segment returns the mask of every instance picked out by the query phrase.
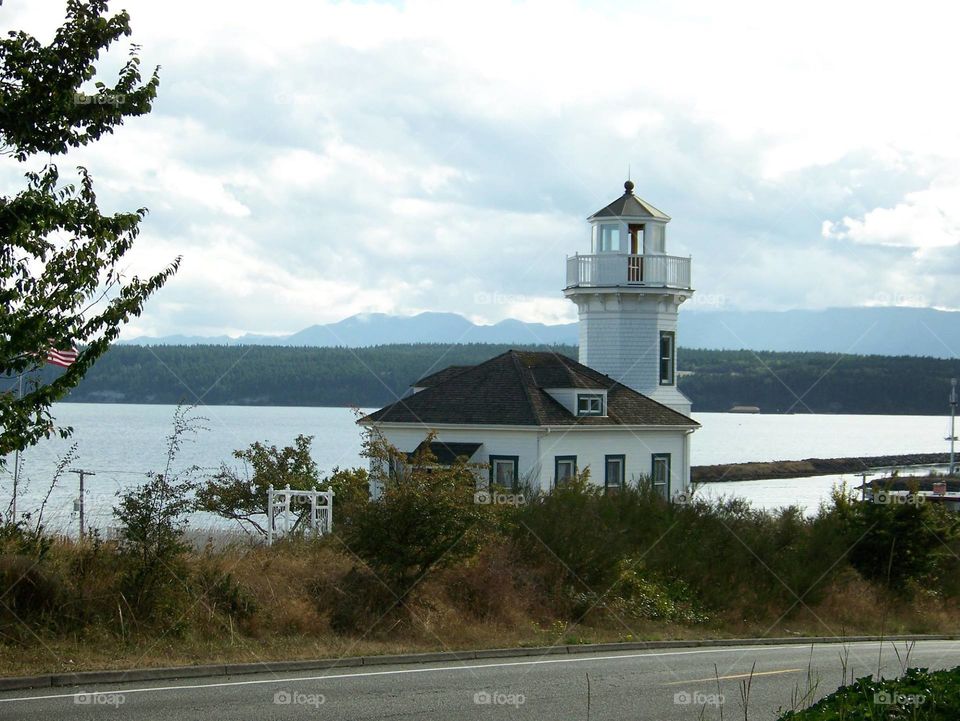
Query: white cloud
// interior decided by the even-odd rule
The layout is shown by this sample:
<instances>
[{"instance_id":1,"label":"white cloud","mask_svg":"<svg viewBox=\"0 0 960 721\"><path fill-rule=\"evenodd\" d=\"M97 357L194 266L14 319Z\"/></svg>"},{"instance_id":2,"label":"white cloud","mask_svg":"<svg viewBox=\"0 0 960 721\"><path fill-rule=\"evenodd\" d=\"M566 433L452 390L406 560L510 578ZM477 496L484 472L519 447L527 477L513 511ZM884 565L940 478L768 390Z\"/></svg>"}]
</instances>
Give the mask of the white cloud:
<instances>
[{"instance_id":1,"label":"white cloud","mask_svg":"<svg viewBox=\"0 0 960 721\"><path fill-rule=\"evenodd\" d=\"M874 304L878 284L901 301L914 291L944 307L960 307L956 242L960 213L960 136L955 131L960 95L948 92L960 50L953 38L960 7L920 2L910 8L863 2L813 2L791 8L758 0L664 4L548 0L469 2L414 0L404 3L274 1L268 10L252 0L230 4L126 0L146 68L162 64L160 94L154 114L129 120L116 134L70 157L92 169L105 207L152 209L130 268L155 270L182 252L185 265L129 332L289 331L363 311L452 310L489 323L510 316L553 322L571 320L574 306L560 296L566 255L588 247L584 217L614 198L629 164L640 194L675 217L668 232L669 252L693 255L696 287L736 308ZM9 24L48 36L63 13L57 5L10 0L2 7ZM4 187L16 187L22 169L3 163ZM125 59L120 45L101 65L106 71ZM511 302L477 303L498 294Z\"/></svg>"},{"instance_id":2,"label":"white cloud","mask_svg":"<svg viewBox=\"0 0 960 721\"><path fill-rule=\"evenodd\" d=\"M838 222L825 221L823 225L823 237L851 241L858 244L877 245L906 248L925 249L957 246L960 242L960 184L932 186L924 190L908 193L902 202L890 208L875 208L859 218L846 217Z\"/></svg>"}]
</instances>

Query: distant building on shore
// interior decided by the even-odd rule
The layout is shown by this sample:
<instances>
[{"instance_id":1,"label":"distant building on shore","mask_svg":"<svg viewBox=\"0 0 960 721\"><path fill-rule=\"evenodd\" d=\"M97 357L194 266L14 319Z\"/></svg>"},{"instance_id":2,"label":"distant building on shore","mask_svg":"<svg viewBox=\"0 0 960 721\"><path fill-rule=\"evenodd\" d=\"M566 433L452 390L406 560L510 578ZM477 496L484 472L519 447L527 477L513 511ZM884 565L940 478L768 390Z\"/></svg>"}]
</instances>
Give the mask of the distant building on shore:
<instances>
[{"instance_id":1,"label":"distant building on shore","mask_svg":"<svg viewBox=\"0 0 960 721\"><path fill-rule=\"evenodd\" d=\"M390 444L412 456L430 433L436 434L430 449L441 464L460 457L489 468L477 482L512 490L525 486L548 491L582 469L590 468L591 480L612 491L645 477L667 498L676 498L690 489L690 436L700 425L690 417L691 401L676 387L677 309L692 293L689 258L666 255L666 226L671 218L634 194L634 184L627 180L623 195L588 218L591 228L591 252L567 257L565 296L577 305L579 317L579 362L554 353L512 350L471 368L452 366L414 382L413 393L361 419L358 423L381 434Z\"/></svg>"}]
</instances>

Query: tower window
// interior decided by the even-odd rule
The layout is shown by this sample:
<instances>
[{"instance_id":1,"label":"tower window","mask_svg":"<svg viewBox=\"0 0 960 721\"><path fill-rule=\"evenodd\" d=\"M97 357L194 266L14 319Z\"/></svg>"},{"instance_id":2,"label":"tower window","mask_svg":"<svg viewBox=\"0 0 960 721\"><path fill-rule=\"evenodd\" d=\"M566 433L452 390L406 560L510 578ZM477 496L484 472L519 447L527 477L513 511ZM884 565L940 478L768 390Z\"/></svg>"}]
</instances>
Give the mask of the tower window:
<instances>
[{"instance_id":1,"label":"tower window","mask_svg":"<svg viewBox=\"0 0 960 721\"><path fill-rule=\"evenodd\" d=\"M621 236L619 224L608 223L602 224L598 228L596 252L619 252L621 248Z\"/></svg>"},{"instance_id":2,"label":"tower window","mask_svg":"<svg viewBox=\"0 0 960 721\"><path fill-rule=\"evenodd\" d=\"M672 331L660 331L660 345L659 362L660 366L659 379L661 385L673 385L675 378L675 333Z\"/></svg>"},{"instance_id":3,"label":"tower window","mask_svg":"<svg viewBox=\"0 0 960 721\"><path fill-rule=\"evenodd\" d=\"M604 415L603 406L603 396L600 394L577 394L577 415L583 416L592 415L600 416Z\"/></svg>"}]
</instances>

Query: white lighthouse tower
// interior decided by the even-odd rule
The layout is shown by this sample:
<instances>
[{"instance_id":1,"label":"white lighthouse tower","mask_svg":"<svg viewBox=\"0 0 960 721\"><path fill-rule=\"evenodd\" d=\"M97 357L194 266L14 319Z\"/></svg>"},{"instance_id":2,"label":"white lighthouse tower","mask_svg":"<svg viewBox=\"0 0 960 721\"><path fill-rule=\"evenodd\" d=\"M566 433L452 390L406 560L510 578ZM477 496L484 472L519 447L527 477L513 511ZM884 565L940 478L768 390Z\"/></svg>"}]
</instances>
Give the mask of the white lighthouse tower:
<instances>
[{"instance_id":1,"label":"white lighthouse tower","mask_svg":"<svg viewBox=\"0 0 960 721\"><path fill-rule=\"evenodd\" d=\"M592 232L590 255L576 254L567 258L567 283L563 293L576 304L579 312L579 358L580 362L649 397L686 415L690 414L691 402L676 386L677 319L679 306L694 293L691 285L690 258L666 255L666 226L671 218L634 194L634 184L628 180L623 195L588 218Z\"/></svg>"}]
</instances>

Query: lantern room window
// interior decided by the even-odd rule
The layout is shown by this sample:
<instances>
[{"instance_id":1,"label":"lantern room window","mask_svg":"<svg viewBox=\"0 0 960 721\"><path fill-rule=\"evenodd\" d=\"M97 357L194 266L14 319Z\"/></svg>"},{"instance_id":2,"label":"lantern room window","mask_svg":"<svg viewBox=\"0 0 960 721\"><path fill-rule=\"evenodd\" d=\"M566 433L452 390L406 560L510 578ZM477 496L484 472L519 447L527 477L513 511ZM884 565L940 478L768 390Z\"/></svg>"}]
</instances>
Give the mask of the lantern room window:
<instances>
[{"instance_id":1,"label":"lantern room window","mask_svg":"<svg viewBox=\"0 0 960 721\"><path fill-rule=\"evenodd\" d=\"M593 227L593 253L617 252L621 252L621 226L617 223L602 223Z\"/></svg>"}]
</instances>

